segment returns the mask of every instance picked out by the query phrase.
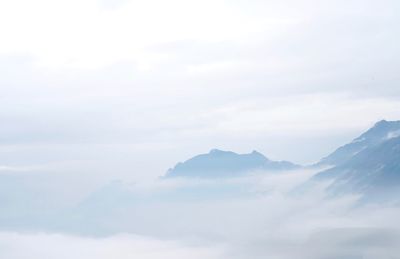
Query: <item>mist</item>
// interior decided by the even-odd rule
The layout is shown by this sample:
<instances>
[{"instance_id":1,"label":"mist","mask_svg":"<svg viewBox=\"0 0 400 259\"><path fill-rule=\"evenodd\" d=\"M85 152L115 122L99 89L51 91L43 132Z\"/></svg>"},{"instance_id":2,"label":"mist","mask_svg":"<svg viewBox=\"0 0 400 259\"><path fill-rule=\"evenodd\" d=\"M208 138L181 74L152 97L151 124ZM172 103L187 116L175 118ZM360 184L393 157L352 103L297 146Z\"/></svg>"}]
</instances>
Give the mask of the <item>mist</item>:
<instances>
[{"instance_id":1,"label":"mist","mask_svg":"<svg viewBox=\"0 0 400 259\"><path fill-rule=\"evenodd\" d=\"M297 190L315 174L317 170L298 170L286 172L274 173L257 171L248 176L228 179L161 179L131 183L120 181L113 181L97 189L76 203L65 203L63 208L59 208L59 213L49 214L42 208L30 202L31 207L18 207L18 215L24 215L24 211L36 211L35 218L28 213L12 226L3 216L0 237L1 253L7 258L28 258L33 255L43 258L129 258L133 257L146 258L286 258L296 257L321 259L326 258L397 258L400 236L397 220L400 215L400 209L397 205L359 204L360 195L349 195L333 198L326 195L325 188L329 183L322 183L299 193ZM51 212L57 211L52 205Z\"/></svg>"},{"instance_id":2,"label":"mist","mask_svg":"<svg viewBox=\"0 0 400 259\"><path fill-rule=\"evenodd\" d=\"M399 206L400 96L399 78L400 56L400 5L398 0L230 0L146 0L13 0L0 3L0 258L11 259L49 258L176 259L262 259L395 259L400 258ZM170 173L183 164L187 165L178 173Z\"/></svg>"}]
</instances>

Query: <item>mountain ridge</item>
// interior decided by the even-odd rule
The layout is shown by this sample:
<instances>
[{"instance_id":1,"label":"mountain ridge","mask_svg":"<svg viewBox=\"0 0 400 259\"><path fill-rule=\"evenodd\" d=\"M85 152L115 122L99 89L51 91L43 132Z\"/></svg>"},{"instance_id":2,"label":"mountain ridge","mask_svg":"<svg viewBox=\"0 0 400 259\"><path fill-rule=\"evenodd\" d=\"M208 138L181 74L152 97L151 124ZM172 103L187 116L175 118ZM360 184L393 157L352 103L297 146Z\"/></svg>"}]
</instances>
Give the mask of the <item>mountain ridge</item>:
<instances>
[{"instance_id":1,"label":"mountain ridge","mask_svg":"<svg viewBox=\"0 0 400 259\"><path fill-rule=\"evenodd\" d=\"M174 167L169 169L164 177L166 178L179 177L225 177L242 175L250 171L261 170L279 171L280 170L288 170L300 168L300 166L287 161L273 161L254 149L251 153L240 154L230 151L226 151L218 149L211 149L208 153L197 155L183 162L177 163Z\"/></svg>"},{"instance_id":2,"label":"mountain ridge","mask_svg":"<svg viewBox=\"0 0 400 259\"><path fill-rule=\"evenodd\" d=\"M314 167L319 166L336 166L344 163L351 158L357 154L365 149L373 147L378 145L393 137L400 136L400 121L393 121L381 120L376 123L369 129L351 142L342 146L338 148L333 152L327 156L321 159L317 164L313 165Z\"/></svg>"},{"instance_id":3,"label":"mountain ridge","mask_svg":"<svg viewBox=\"0 0 400 259\"><path fill-rule=\"evenodd\" d=\"M318 173L311 178L315 181L330 180L333 182L327 187L327 192L333 195L338 195L348 193L361 194L371 200L390 200L394 198L389 196L395 196L400 193L400 135L399 133L400 121L380 121L359 137L355 139L355 143L364 142L364 147L355 154L342 161L334 167ZM342 148L352 144L354 141L344 146Z\"/></svg>"}]
</instances>

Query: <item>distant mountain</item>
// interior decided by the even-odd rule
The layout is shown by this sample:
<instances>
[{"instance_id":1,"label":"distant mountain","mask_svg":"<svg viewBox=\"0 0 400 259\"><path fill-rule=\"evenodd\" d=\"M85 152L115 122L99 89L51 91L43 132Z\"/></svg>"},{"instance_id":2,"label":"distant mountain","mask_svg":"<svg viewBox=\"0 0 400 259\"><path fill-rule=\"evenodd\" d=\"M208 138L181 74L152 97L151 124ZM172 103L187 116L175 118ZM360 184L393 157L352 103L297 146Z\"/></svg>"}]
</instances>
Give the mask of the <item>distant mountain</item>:
<instances>
[{"instance_id":1,"label":"distant mountain","mask_svg":"<svg viewBox=\"0 0 400 259\"><path fill-rule=\"evenodd\" d=\"M271 161L262 154L256 151L246 154L239 154L229 151L225 151L214 149L209 152L210 153L198 155L182 163L178 163L174 168L168 170L165 177L222 177L237 176L250 171L259 170L289 170L299 168L299 166L287 161Z\"/></svg>"},{"instance_id":2,"label":"distant mountain","mask_svg":"<svg viewBox=\"0 0 400 259\"><path fill-rule=\"evenodd\" d=\"M368 131L351 143L341 148L337 154L345 154L344 150L359 150L351 156L342 156L339 165L319 173L313 177L313 180L333 180L332 184L328 188L328 192L332 194L353 193L357 193L362 194L369 199L380 200L397 197L400 192L400 138L398 128L400 123L398 121L394 122L381 121ZM364 143L361 147L356 143Z\"/></svg>"},{"instance_id":3,"label":"distant mountain","mask_svg":"<svg viewBox=\"0 0 400 259\"><path fill-rule=\"evenodd\" d=\"M338 149L328 156L322 159L317 165L320 166L337 166L347 162L350 159L362 151L371 148L380 144L392 138L400 136L400 121L389 121L383 120L378 122L370 129L357 138L350 143L338 148Z\"/></svg>"}]
</instances>

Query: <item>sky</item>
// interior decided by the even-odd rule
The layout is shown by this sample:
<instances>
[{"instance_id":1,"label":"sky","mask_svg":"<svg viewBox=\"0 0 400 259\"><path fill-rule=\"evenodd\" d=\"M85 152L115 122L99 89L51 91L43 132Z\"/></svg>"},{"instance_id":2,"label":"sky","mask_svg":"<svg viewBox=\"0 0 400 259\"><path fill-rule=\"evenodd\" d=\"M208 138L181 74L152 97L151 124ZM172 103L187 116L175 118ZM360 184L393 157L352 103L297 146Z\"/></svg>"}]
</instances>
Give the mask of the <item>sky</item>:
<instances>
[{"instance_id":1,"label":"sky","mask_svg":"<svg viewBox=\"0 0 400 259\"><path fill-rule=\"evenodd\" d=\"M39 0L0 1L0 117L2 121L0 132L1 170L20 172L26 170L73 173L81 176L95 175L97 179L122 178L133 179L159 176L178 162L215 148L245 153L258 150L271 159L286 160L304 164L315 162L341 145L350 141L381 119L396 120L400 118L399 64L400 2L393 0L340 0L336 1L288 0L263 1L221 0L188 1L78 0L61 1Z\"/></svg>"}]
</instances>

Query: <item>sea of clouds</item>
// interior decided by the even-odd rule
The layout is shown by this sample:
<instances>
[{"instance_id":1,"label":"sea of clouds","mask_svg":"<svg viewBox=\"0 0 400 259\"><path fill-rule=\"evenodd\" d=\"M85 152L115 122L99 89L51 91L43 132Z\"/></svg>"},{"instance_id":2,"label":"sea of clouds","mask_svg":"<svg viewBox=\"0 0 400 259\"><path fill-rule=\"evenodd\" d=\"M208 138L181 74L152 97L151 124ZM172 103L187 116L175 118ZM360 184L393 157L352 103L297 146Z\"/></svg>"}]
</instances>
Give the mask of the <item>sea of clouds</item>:
<instances>
[{"instance_id":1,"label":"sea of clouds","mask_svg":"<svg viewBox=\"0 0 400 259\"><path fill-rule=\"evenodd\" d=\"M315 172L308 169L289 172L279 173L257 172L249 176L227 179L161 179L131 183L116 181L107 184L88 195L72 206L68 204L61 209L55 206L34 214L25 212L20 202L15 211L24 216L9 218L2 216L0 239L0 257L10 259L37 258L75 258L79 259L118 258L139 258L143 259L172 258L176 259L197 258L240 259L256 258L353 259L400 258L400 232L398 222L400 210L396 204L361 204L357 202L360 197L356 195L347 195L331 199L324 194L325 183L309 186L304 191L304 185ZM6 214L12 207L9 201L7 206L2 206L1 211ZM34 206L25 208L31 211L41 207L38 200ZM35 197L45 202L45 195ZM15 196L17 200L30 195Z\"/></svg>"}]
</instances>

